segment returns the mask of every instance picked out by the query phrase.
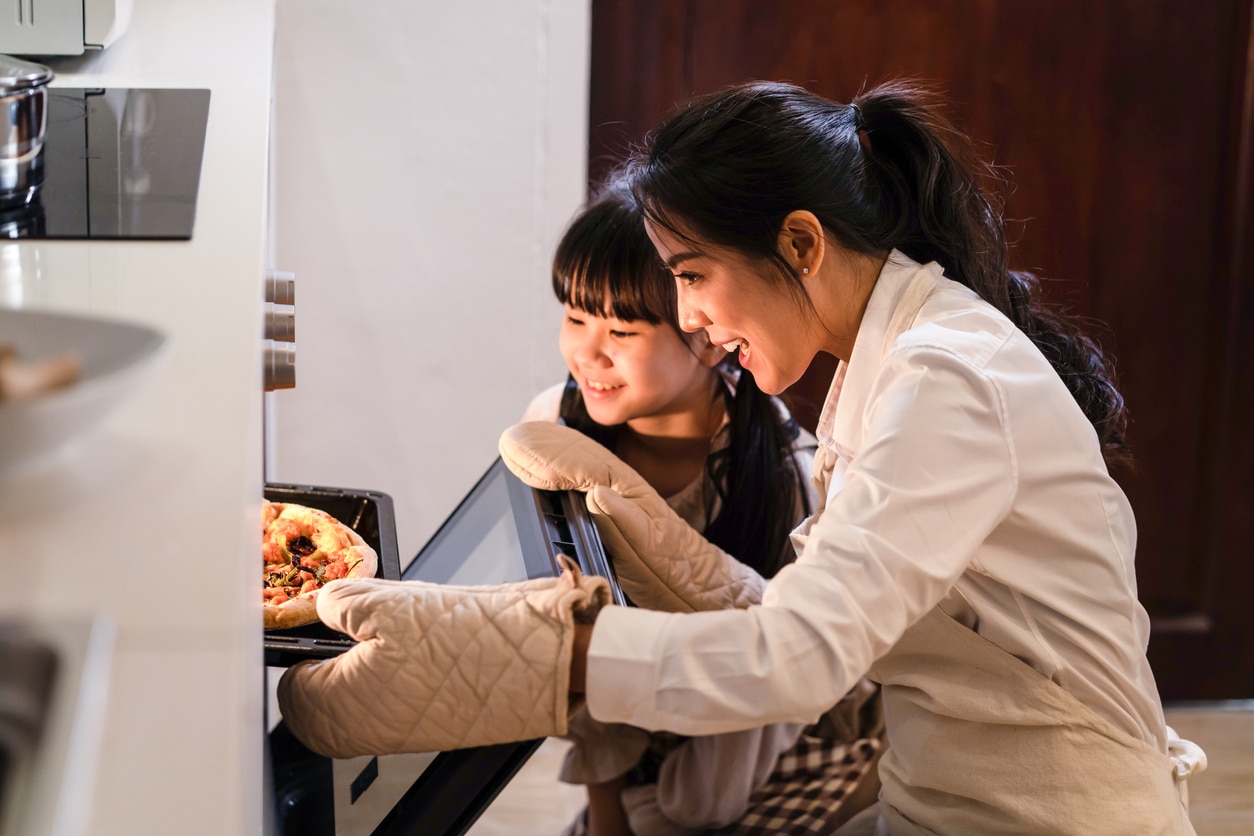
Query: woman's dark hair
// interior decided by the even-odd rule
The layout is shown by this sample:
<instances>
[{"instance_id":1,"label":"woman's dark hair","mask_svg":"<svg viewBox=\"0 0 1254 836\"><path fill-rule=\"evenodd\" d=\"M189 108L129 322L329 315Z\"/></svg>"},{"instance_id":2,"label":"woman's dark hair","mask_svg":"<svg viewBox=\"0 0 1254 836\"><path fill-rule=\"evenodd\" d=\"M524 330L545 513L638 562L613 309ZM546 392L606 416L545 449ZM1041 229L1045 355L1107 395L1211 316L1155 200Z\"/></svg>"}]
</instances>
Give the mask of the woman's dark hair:
<instances>
[{"instance_id":1,"label":"woman's dark hair","mask_svg":"<svg viewBox=\"0 0 1254 836\"><path fill-rule=\"evenodd\" d=\"M741 369L734 397L721 386L729 419L729 446L707 457L706 476L715 493L706 492L707 515L717 496L719 511L703 531L706 538L769 578L783 564L789 533L798 521L795 516L799 498L807 515L811 510L801 480L809 476L798 472L790 451L799 431L797 424L780 413L772 399L758 388L750 374ZM623 182L613 178L571 223L557 246L552 267L553 291L560 302L591 315L670 326L687 342L691 338L679 329L674 279L662 264L644 229L643 214ZM576 380L568 376L558 412L565 423L613 450L622 426L602 426L590 418Z\"/></svg>"},{"instance_id":2,"label":"woman's dark hair","mask_svg":"<svg viewBox=\"0 0 1254 836\"><path fill-rule=\"evenodd\" d=\"M1114 381L1113 366L1097 344L1064 315L1032 297L1038 279L1029 273L1010 270L1002 214L1002 176L977 155L971 141L943 117L941 97L923 85L901 80L871 88L847 105L828 100L792 84L753 81L694 99L661 125L626 166L633 190L650 222L680 237L693 237L775 264L782 285L808 305L801 280L777 248L783 218L796 209L810 210L844 248L862 254L882 254L895 248L919 263L938 262L950 278L970 287L1028 335L1051 363L1095 429L1108 463L1130 458L1125 441L1126 409Z\"/></svg>"}]
</instances>

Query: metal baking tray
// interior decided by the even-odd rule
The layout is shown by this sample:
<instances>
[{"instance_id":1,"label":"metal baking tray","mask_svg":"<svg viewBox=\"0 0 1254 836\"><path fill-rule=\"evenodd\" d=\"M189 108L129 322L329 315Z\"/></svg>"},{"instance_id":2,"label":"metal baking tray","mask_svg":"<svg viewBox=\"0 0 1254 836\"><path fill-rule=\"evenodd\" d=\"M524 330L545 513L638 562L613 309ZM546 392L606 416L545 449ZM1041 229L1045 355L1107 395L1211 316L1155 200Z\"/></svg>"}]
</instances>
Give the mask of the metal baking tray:
<instances>
[{"instance_id":1,"label":"metal baking tray","mask_svg":"<svg viewBox=\"0 0 1254 836\"><path fill-rule=\"evenodd\" d=\"M392 497L387 494L375 491L275 483L265 483L263 496L270 501L299 504L325 511L354 530L377 552L379 560L376 577L397 580L402 578ZM295 628L265 631L264 642L265 665L275 667L286 667L307 659L328 658L339 654L356 644L353 639L320 623Z\"/></svg>"}]
</instances>

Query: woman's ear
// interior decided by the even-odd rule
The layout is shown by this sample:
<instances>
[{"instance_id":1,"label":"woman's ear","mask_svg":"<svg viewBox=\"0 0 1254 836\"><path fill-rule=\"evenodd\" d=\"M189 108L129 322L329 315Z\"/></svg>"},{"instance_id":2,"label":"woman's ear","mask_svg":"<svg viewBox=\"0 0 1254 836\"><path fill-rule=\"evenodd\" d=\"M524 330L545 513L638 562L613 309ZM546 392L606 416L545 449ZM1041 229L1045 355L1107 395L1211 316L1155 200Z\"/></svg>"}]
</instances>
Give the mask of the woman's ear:
<instances>
[{"instance_id":1,"label":"woman's ear","mask_svg":"<svg viewBox=\"0 0 1254 836\"><path fill-rule=\"evenodd\" d=\"M781 253L798 275L807 276L816 274L821 266L825 255L826 241L822 225L814 214L806 210L794 210L787 215L781 225L778 244Z\"/></svg>"}]
</instances>

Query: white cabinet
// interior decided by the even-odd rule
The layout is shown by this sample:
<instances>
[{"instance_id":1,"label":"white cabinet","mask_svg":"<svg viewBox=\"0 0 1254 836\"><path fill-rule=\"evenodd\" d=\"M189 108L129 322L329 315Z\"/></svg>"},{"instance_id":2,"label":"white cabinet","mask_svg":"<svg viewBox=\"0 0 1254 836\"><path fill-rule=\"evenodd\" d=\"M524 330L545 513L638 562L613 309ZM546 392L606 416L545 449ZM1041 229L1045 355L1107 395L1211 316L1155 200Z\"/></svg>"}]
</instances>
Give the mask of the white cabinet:
<instances>
[{"instance_id":1,"label":"white cabinet","mask_svg":"<svg viewBox=\"0 0 1254 836\"><path fill-rule=\"evenodd\" d=\"M128 399L60 460L0 484L0 620L108 624L115 634L106 677L83 701L99 715L102 730L98 757L75 768L94 771L94 794L86 801L86 833L113 836L167 833L217 835L261 832L263 675L256 557L263 470L261 352L274 25L273 0L219 0L197 3L136 0L128 33L102 53L46 62L58 73L54 86L208 88L211 98L193 237L181 242L66 241L6 243L20 269L5 276L3 303L132 320L161 330L171 340L169 357Z\"/></svg>"}]
</instances>

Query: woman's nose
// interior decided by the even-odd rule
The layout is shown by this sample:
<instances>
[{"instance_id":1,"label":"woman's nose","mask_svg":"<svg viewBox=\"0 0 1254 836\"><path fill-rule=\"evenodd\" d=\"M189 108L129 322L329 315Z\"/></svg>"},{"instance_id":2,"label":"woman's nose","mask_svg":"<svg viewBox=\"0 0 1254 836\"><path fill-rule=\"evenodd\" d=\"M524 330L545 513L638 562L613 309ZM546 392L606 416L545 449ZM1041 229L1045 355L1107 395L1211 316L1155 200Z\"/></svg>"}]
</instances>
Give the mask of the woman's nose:
<instances>
[{"instance_id":1,"label":"woman's nose","mask_svg":"<svg viewBox=\"0 0 1254 836\"><path fill-rule=\"evenodd\" d=\"M713 323L700 308L694 305L686 298L686 294L681 287L677 295L678 309L678 322L682 330L689 332L696 332Z\"/></svg>"}]
</instances>

